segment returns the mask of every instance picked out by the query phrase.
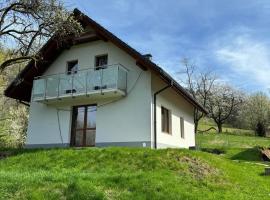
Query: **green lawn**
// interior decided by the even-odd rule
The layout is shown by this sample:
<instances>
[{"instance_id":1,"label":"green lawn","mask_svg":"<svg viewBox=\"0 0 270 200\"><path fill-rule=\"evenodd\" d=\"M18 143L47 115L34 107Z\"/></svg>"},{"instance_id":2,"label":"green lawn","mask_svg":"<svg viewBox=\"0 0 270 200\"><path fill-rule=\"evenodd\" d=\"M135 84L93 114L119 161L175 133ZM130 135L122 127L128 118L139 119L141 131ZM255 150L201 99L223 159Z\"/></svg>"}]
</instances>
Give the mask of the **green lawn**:
<instances>
[{"instance_id":1,"label":"green lawn","mask_svg":"<svg viewBox=\"0 0 270 200\"><path fill-rule=\"evenodd\" d=\"M154 150L138 148L86 148L84 149L67 149L33 150L14 151L12 156L6 159L0 160L0 199L96 199L187 199L191 200L204 199L241 199L245 200L252 199L256 199L261 200L266 199L270 199L270 178L263 175L264 167L252 163L238 162L233 161L225 156L221 156L199 151L179 150L172 149L164 150ZM199 140L205 143L209 139L204 139L202 135Z\"/></svg>"},{"instance_id":2,"label":"green lawn","mask_svg":"<svg viewBox=\"0 0 270 200\"><path fill-rule=\"evenodd\" d=\"M210 152L216 150L222 152L224 157L234 160L247 161L261 162L260 147L270 147L270 138L266 138L251 136L246 136L227 134L206 133L202 134L196 134L196 146L201 150Z\"/></svg>"},{"instance_id":3,"label":"green lawn","mask_svg":"<svg viewBox=\"0 0 270 200\"><path fill-rule=\"evenodd\" d=\"M231 127L229 124L224 124L223 127L223 132L227 134L239 135L243 136L244 135L253 136L255 135L254 131L251 130L239 129ZM212 129L207 133L216 133L217 128L216 124L210 119L208 118L203 118L200 122L198 128L199 131L203 131L207 130L212 127L214 127L216 130Z\"/></svg>"}]
</instances>

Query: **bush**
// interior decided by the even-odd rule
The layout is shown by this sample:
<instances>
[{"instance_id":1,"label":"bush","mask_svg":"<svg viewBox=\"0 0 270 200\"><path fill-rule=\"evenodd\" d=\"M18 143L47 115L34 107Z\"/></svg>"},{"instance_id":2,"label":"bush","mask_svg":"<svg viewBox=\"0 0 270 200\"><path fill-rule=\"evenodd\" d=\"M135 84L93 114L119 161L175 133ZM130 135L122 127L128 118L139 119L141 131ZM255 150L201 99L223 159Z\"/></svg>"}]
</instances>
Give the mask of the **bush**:
<instances>
[{"instance_id":1,"label":"bush","mask_svg":"<svg viewBox=\"0 0 270 200\"><path fill-rule=\"evenodd\" d=\"M258 122L256 126L256 130L255 131L257 135L261 137L265 137L266 135L266 128L264 124L260 122Z\"/></svg>"}]
</instances>

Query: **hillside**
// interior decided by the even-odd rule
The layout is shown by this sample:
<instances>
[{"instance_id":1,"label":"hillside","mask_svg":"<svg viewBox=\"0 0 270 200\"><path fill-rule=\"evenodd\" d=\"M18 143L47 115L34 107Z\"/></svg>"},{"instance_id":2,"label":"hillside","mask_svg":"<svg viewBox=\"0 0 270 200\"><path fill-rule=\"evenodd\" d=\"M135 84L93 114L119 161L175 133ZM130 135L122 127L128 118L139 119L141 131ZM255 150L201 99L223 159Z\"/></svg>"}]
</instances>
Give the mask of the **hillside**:
<instances>
[{"instance_id":1,"label":"hillside","mask_svg":"<svg viewBox=\"0 0 270 200\"><path fill-rule=\"evenodd\" d=\"M223 129L223 133L219 134L213 129L206 132L202 132L196 135L196 144L197 148L203 151L210 152L220 153L227 158L234 160L241 160L259 162L261 161L260 151L260 147L270 147L270 138L256 137L254 131L250 130L239 129L235 128L228 124L224 124ZM217 129L216 125L210 118L205 118L200 121L199 128L200 131L209 129L209 128L213 127Z\"/></svg>"},{"instance_id":2,"label":"hillside","mask_svg":"<svg viewBox=\"0 0 270 200\"><path fill-rule=\"evenodd\" d=\"M0 160L0 199L244 199L270 199L270 178L263 175L264 167L253 163L237 162L231 160L226 157L198 151L180 150L169 149L167 150L155 150L136 148L87 148L83 149L62 149L40 150L15 150L11 151L13 155L5 159Z\"/></svg>"},{"instance_id":3,"label":"hillside","mask_svg":"<svg viewBox=\"0 0 270 200\"><path fill-rule=\"evenodd\" d=\"M240 129L232 127L230 124L224 124L223 127L223 133L227 133L237 135L243 135L253 136L255 135L254 131L250 130ZM202 120L201 118L198 128L199 132L207 130L211 128L215 128L216 130L212 129L206 132L211 133L216 133L217 128L217 126L215 122L212 119L208 118L203 118Z\"/></svg>"},{"instance_id":4,"label":"hillside","mask_svg":"<svg viewBox=\"0 0 270 200\"><path fill-rule=\"evenodd\" d=\"M219 134L208 133L206 134L197 134L196 139L196 147L203 151L222 153L222 155L229 159L236 160L240 160L260 162L261 161L260 152L260 147L270 147L270 138L266 138L251 136L245 136L229 134L223 134L225 133Z\"/></svg>"}]
</instances>

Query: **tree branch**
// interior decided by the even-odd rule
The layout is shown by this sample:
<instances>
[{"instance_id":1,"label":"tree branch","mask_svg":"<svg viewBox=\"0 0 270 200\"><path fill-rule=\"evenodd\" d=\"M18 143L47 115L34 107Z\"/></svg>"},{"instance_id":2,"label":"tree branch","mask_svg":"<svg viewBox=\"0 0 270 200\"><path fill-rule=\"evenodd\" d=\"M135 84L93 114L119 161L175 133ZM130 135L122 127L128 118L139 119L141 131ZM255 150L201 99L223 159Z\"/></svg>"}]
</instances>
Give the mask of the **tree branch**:
<instances>
[{"instance_id":1,"label":"tree branch","mask_svg":"<svg viewBox=\"0 0 270 200\"><path fill-rule=\"evenodd\" d=\"M35 56L22 56L20 57L9 59L3 62L0 66L0 71L2 71L8 66L12 64L26 62L24 61L30 60L35 58Z\"/></svg>"}]
</instances>

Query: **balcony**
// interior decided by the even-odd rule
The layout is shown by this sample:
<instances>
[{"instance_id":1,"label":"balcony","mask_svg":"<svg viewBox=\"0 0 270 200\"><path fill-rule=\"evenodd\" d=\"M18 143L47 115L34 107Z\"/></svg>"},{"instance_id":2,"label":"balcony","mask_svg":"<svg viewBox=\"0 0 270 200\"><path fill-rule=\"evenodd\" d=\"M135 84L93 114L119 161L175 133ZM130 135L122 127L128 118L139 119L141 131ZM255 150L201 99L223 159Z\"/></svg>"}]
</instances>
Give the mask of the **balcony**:
<instances>
[{"instance_id":1,"label":"balcony","mask_svg":"<svg viewBox=\"0 0 270 200\"><path fill-rule=\"evenodd\" d=\"M70 74L65 73L36 77L33 84L32 97L32 101L39 102L43 102L47 103L74 98L81 98L92 97L97 99L100 98L114 98L121 97L126 95L127 83L127 75L128 71L125 67L120 64L104 66L101 69L97 70L93 68L90 68L78 71L76 73Z\"/></svg>"}]
</instances>

